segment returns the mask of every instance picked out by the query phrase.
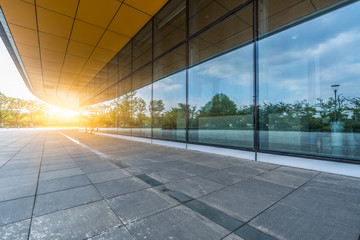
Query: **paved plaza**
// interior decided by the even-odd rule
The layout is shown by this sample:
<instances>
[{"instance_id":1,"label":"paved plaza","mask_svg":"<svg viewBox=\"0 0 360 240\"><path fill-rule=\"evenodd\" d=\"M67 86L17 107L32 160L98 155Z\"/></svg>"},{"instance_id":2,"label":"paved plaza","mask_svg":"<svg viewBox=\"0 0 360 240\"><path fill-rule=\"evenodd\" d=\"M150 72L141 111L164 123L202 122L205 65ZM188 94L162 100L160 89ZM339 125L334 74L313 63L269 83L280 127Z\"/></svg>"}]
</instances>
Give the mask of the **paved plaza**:
<instances>
[{"instance_id":1,"label":"paved plaza","mask_svg":"<svg viewBox=\"0 0 360 240\"><path fill-rule=\"evenodd\" d=\"M50 130L24 130L0 129L0 239L124 239L174 239L209 240L213 239L236 240L242 239L259 240L289 239L300 240L358 240L360 233L360 179L314 171L194 151L185 150L84 133L73 130L56 129Z\"/></svg>"}]
</instances>

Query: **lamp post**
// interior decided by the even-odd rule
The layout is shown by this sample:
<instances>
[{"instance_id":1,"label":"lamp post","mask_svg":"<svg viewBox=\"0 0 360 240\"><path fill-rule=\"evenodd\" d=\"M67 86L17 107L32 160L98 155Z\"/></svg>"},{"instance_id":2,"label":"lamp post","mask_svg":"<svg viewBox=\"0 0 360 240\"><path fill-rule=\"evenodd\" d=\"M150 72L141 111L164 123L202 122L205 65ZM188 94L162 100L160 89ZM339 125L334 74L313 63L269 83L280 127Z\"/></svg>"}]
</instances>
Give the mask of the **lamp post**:
<instances>
[{"instance_id":1,"label":"lamp post","mask_svg":"<svg viewBox=\"0 0 360 240\"><path fill-rule=\"evenodd\" d=\"M338 84L334 85L331 85L332 88L334 92L335 98L335 107L334 118L334 122L337 122L337 115L336 117L337 113L337 91L340 85Z\"/></svg>"}]
</instances>

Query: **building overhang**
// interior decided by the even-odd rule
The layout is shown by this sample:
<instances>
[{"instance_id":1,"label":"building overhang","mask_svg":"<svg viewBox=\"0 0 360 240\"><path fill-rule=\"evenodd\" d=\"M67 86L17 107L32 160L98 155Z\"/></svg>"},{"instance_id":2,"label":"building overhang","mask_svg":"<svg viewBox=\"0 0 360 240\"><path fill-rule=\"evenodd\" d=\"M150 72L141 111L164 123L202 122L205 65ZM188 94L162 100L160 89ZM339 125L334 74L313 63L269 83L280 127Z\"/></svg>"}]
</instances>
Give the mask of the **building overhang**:
<instances>
[{"instance_id":1,"label":"building overhang","mask_svg":"<svg viewBox=\"0 0 360 240\"><path fill-rule=\"evenodd\" d=\"M64 0L60 1L52 0L0 0L1 8L0 16L1 24L0 28L1 36L26 85L33 94L46 102L65 108L78 108L79 93L99 72L167 2L167 0L106 0L102 1L92 0Z\"/></svg>"}]
</instances>

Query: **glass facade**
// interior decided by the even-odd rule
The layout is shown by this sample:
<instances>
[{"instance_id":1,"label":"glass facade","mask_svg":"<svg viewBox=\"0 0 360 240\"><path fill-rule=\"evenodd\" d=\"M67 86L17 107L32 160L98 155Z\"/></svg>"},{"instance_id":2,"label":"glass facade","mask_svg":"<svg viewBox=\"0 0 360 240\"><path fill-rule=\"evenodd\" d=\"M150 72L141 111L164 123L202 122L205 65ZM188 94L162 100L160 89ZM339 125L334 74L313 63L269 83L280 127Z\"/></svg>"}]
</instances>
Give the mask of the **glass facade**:
<instances>
[{"instance_id":1,"label":"glass facade","mask_svg":"<svg viewBox=\"0 0 360 240\"><path fill-rule=\"evenodd\" d=\"M322 1L238 0L225 1L203 0L186 1L170 0L152 19L83 90L80 96L80 104L89 108L87 126L93 125L103 132L133 136L235 148L253 151L323 158L356 162L360 160L360 95L357 89L360 77L360 65L359 48L360 24L356 19L360 12L360 1L348 1L326 0Z\"/></svg>"}]
</instances>

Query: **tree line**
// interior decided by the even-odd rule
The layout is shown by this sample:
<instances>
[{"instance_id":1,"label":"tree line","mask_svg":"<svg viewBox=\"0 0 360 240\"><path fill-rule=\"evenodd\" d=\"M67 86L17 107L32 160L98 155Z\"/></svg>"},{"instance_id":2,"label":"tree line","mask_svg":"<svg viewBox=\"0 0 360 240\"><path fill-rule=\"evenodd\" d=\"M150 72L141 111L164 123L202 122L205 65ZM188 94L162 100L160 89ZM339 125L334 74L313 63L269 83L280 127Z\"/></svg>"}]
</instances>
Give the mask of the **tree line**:
<instances>
[{"instance_id":1,"label":"tree line","mask_svg":"<svg viewBox=\"0 0 360 240\"><path fill-rule=\"evenodd\" d=\"M178 103L177 107L166 108L163 100L152 100L148 102L136 95L136 91L134 91L108 102L95 105L93 120L95 125L99 127L109 127L132 128L150 127L166 129L185 129L187 114L189 115L189 127L195 129L232 129L253 130L253 117L254 107L252 104L246 105L238 105L225 94L222 93L216 94L203 106L193 106L182 103ZM280 102L276 103L267 102L263 102L258 106L259 124L259 130L300 131L321 131L326 132L331 131L331 122L343 122L344 127L343 131L353 132L360 132L360 97L348 98L341 96L336 100L336 120L335 117L335 99L331 97L326 99L319 98L314 102L310 102L306 100L298 101L291 103Z\"/></svg>"},{"instance_id":2,"label":"tree line","mask_svg":"<svg viewBox=\"0 0 360 240\"><path fill-rule=\"evenodd\" d=\"M0 92L0 128L4 128L35 127L56 127L65 126L70 127L78 126L78 121L75 119L68 120L60 119L58 116L51 114L50 106L40 101L32 100L26 100L18 98L8 97Z\"/></svg>"}]
</instances>

